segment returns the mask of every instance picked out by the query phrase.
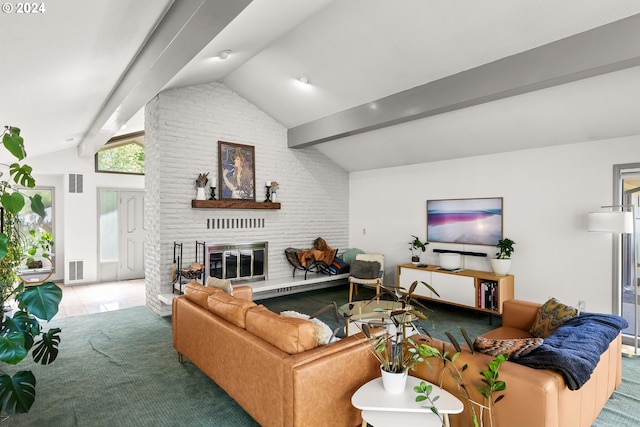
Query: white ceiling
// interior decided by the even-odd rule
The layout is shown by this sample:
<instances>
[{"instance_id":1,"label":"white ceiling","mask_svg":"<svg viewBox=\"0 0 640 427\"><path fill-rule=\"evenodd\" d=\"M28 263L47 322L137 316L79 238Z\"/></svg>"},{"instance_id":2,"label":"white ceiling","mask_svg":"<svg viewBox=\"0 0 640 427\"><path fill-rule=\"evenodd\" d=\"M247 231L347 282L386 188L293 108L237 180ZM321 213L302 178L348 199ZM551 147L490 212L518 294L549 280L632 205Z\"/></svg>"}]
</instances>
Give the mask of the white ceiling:
<instances>
[{"instance_id":1,"label":"white ceiling","mask_svg":"<svg viewBox=\"0 0 640 427\"><path fill-rule=\"evenodd\" d=\"M81 155L90 156L112 136L142 129L142 113L135 114L160 90L219 80L288 128L322 125L324 117L347 118L342 112L491 63L640 13L640 2L633 0L484 0L437 1L433 0L254 0L243 10L243 1L207 0L187 1L155 0L111 0L97 3L84 0L57 0L45 3L46 11L40 14L3 14L0 36L4 59L0 74L3 95L0 110L4 124L22 127L29 155L43 154L77 145ZM355 171L560 144L640 134L640 68L636 62L624 67L557 85L452 110L392 126L333 139L314 145L349 171ZM295 79L299 74L309 75L312 84L303 88ZM227 60L213 59L214 54L227 48L233 51ZM640 53L640 41L629 39L625 47ZM540 64L541 74L550 64Z\"/></svg>"}]
</instances>

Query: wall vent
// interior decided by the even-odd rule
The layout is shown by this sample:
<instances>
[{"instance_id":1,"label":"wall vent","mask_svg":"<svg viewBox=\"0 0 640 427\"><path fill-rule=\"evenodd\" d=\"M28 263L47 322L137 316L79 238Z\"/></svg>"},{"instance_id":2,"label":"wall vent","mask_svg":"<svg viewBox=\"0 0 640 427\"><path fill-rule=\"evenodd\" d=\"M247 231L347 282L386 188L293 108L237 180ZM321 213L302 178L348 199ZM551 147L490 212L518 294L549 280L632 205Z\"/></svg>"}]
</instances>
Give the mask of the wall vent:
<instances>
[{"instance_id":1,"label":"wall vent","mask_svg":"<svg viewBox=\"0 0 640 427\"><path fill-rule=\"evenodd\" d=\"M83 175L81 174L69 174L69 193L83 193Z\"/></svg>"},{"instance_id":2,"label":"wall vent","mask_svg":"<svg viewBox=\"0 0 640 427\"><path fill-rule=\"evenodd\" d=\"M265 228L265 218L212 218L207 220L207 229L246 229Z\"/></svg>"},{"instance_id":3,"label":"wall vent","mask_svg":"<svg viewBox=\"0 0 640 427\"><path fill-rule=\"evenodd\" d=\"M83 261L79 260L81 261L70 261L68 264L69 281L73 281L82 280L84 279L83 270Z\"/></svg>"}]
</instances>

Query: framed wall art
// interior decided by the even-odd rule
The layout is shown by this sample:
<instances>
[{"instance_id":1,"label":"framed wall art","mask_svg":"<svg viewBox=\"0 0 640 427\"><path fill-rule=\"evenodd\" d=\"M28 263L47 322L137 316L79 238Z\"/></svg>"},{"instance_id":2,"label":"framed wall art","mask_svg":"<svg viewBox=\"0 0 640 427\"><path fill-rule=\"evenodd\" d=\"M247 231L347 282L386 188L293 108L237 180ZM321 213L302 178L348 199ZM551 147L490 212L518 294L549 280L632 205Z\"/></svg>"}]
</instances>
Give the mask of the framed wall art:
<instances>
[{"instance_id":1,"label":"framed wall art","mask_svg":"<svg viewBox=\"0 0 640 427\"><path fill-rule=\"evenodd\" d=\"M229 199L241 199L255 201L255 153L254 146L218 141L218 162L219 194L220 200Z\"/></svg>"},{"instance_id":2,"label":"framed wall art","mask_svg":"<svg viewBox=\"0 0 640 427\"><path fill-rule=\"evenodd\" d=\"M493 198L456 199L438 200L427 200L427 240L431 242L454 243L495 246L503 236L503 200L500 196Z\"/></svg>"}]
</instances>

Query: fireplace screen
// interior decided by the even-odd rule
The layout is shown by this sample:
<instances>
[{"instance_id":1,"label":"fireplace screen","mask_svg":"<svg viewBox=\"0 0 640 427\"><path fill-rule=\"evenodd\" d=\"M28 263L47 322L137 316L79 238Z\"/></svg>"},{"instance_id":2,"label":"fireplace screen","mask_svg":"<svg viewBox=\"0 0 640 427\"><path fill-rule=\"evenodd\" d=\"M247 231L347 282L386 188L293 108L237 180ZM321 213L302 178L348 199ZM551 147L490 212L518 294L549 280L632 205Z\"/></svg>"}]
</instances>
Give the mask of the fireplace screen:
<instances>
[{"instance_id":1,"label":"fireplace screen","mask_svg":"<svg viewBox=\"0 0 640 427\"><path fill-rule=\"evenodd\" d=\"M267 254L268 242L258 242L256 243L234 244L206 244L205 249L205 265L207 276L230 280L235 283L261 280L265 280L267 275Z\"/></svg>"}]
</instances>

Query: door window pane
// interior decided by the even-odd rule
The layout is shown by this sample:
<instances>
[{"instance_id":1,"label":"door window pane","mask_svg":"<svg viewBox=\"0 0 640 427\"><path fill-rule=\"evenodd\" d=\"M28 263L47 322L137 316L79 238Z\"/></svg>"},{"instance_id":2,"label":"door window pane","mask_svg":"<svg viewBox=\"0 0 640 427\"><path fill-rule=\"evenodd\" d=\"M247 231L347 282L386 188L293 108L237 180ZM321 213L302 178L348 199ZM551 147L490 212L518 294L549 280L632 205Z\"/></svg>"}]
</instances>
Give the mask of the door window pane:
<instances>
[{"instance_id":1,"label":"door window pane","mask_svg":"<svg viewBox=\"0 0 640 427\"><path fill-rule=\"evenodd\" d=\"M30 201L25 199L25 205L18 215L18 229L20 234L24 240L25 249L27 249L40 239L43 233L47 233L53 237L53 200L54 188L41 187L32 189L20 189L20 192L27 197L32 197L38 194L41 196L45 211L45 216L43 217L32 211ZM34 257L37 259L42 255L42 251L39 247ZM51 259L53 260L54 256L53 247L49 253ZM32 229L36 233L32 236L29 234Z\"/></svg>"},{"instance_id":2,"label":"door window pane","mask_svg":"<svg viewBox=\"0 0 640 427\"><path fill-rule=\"evenodd\" d=\"M100 262L118 261L118 195L117 191L105 190L100 190L99 194L100 216L100 224L99 228L100 240Z\"/></svg>"}]
</instances>

